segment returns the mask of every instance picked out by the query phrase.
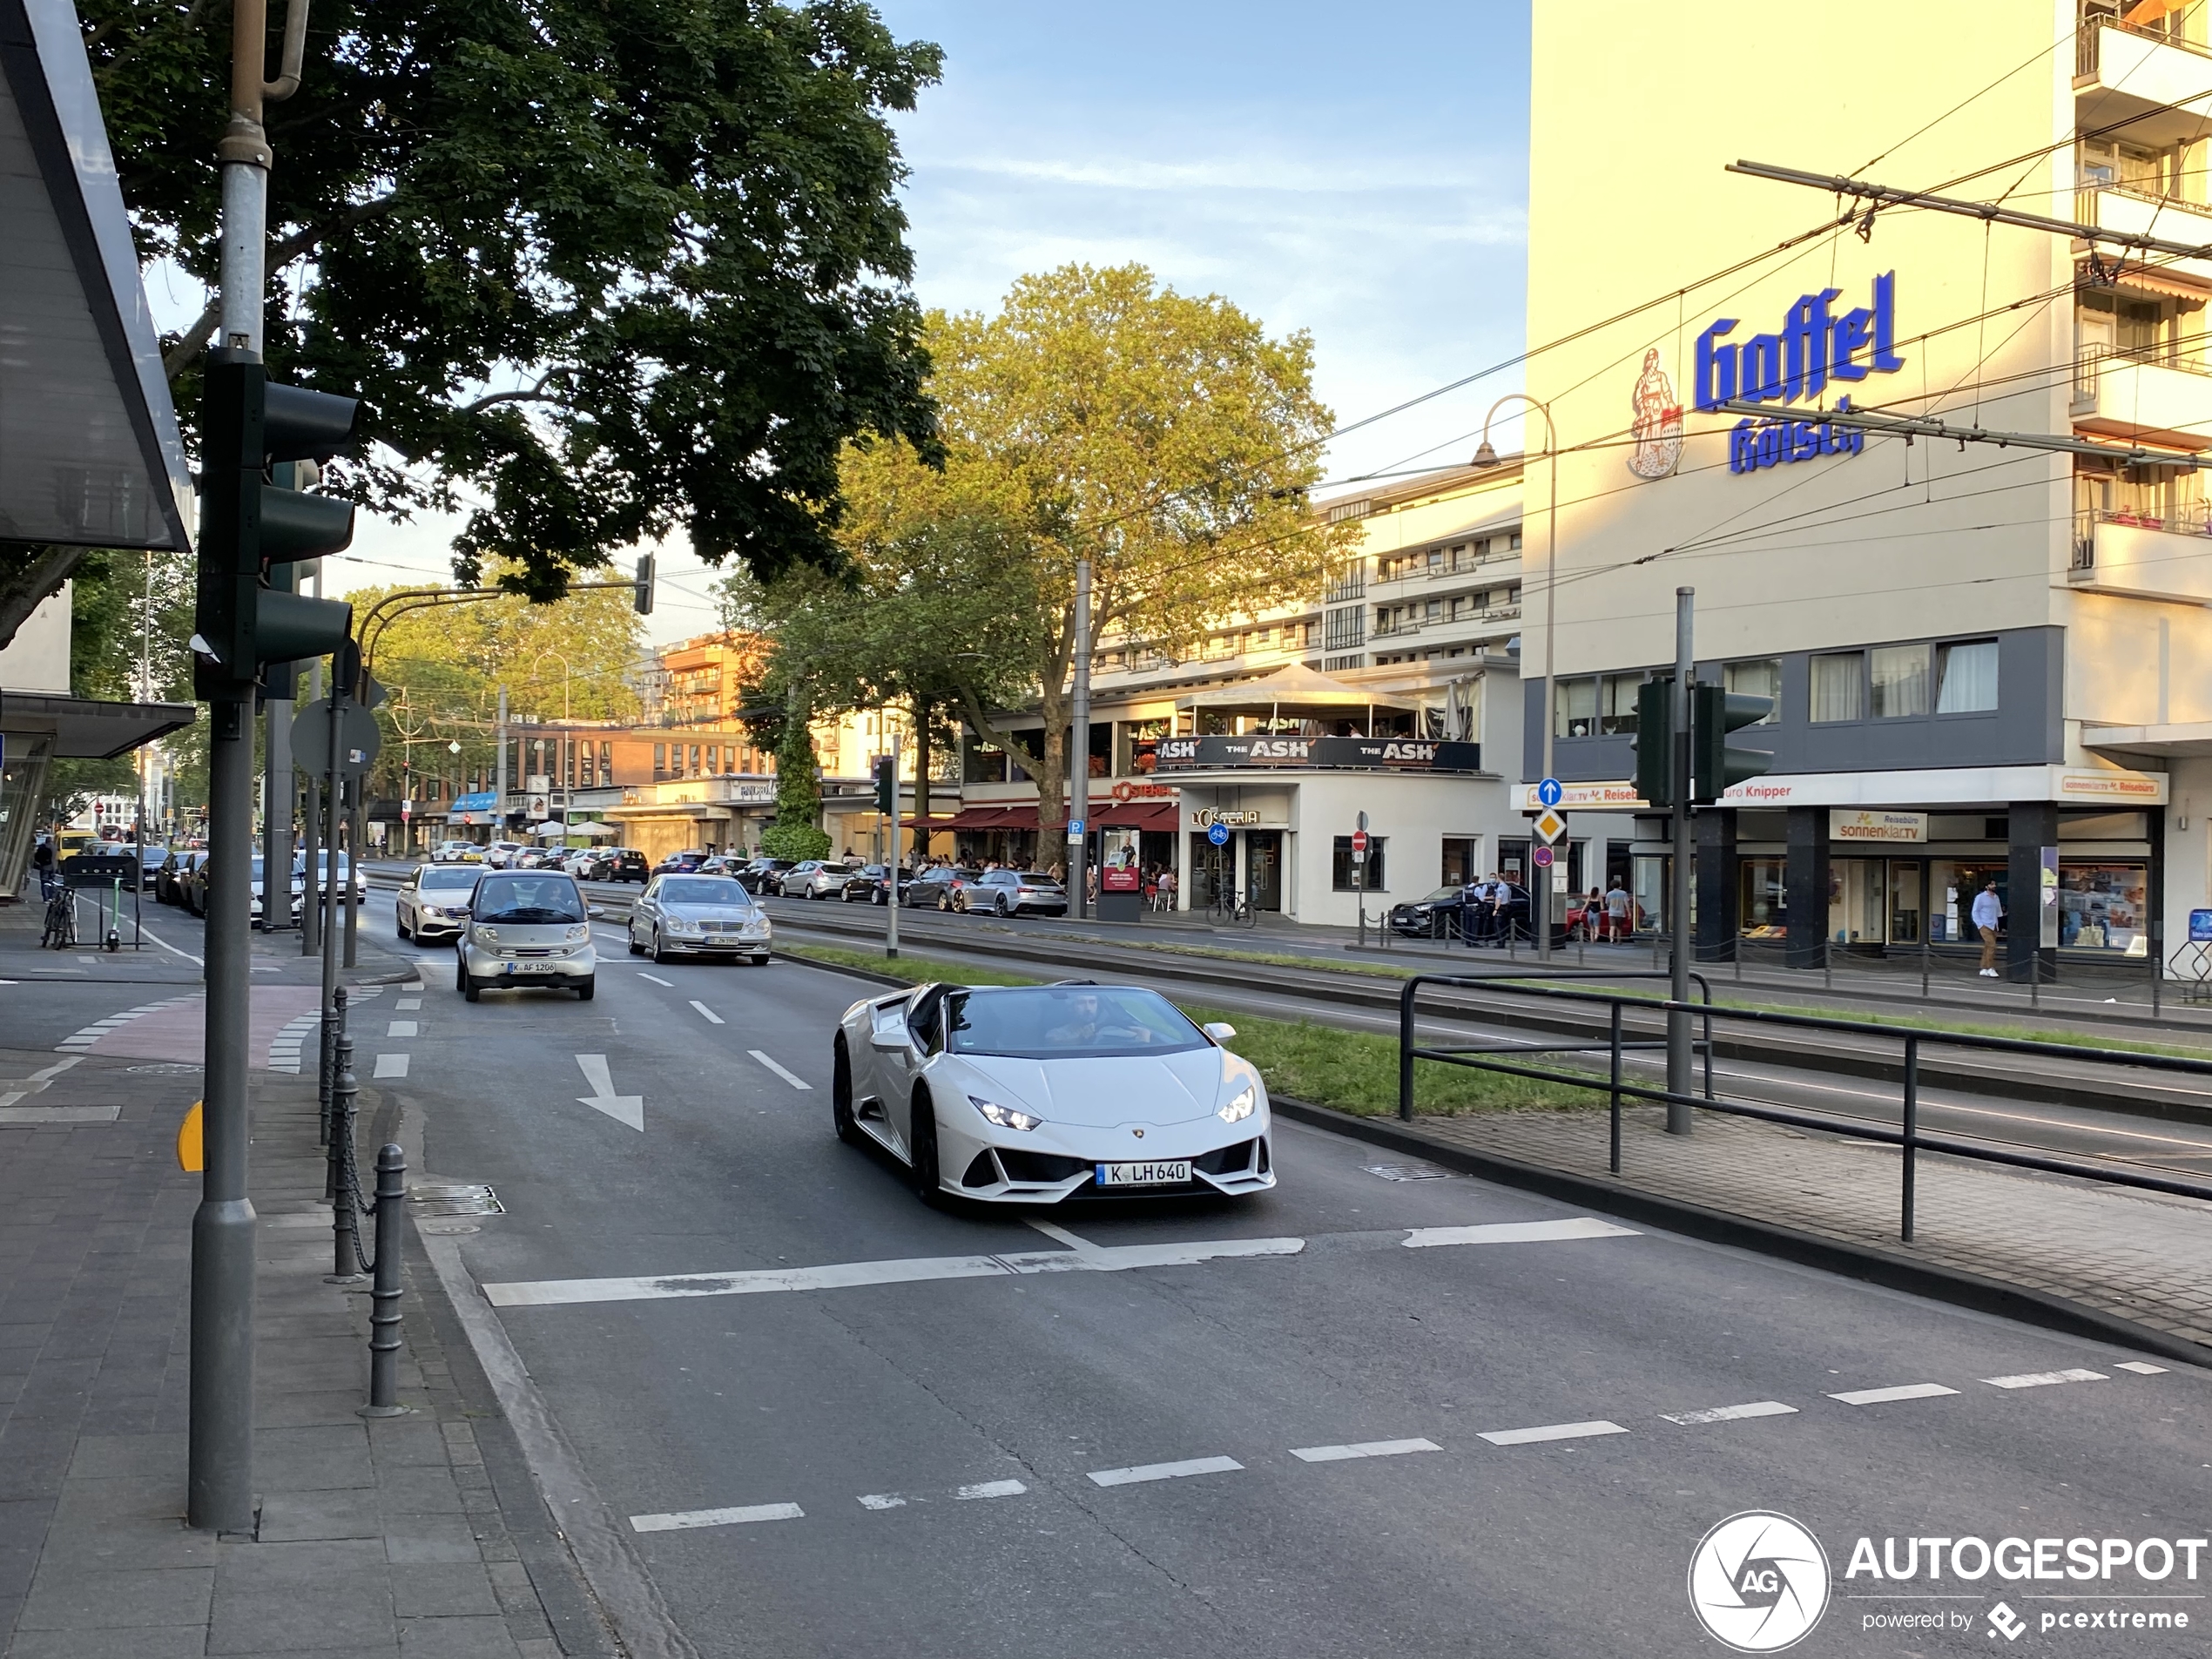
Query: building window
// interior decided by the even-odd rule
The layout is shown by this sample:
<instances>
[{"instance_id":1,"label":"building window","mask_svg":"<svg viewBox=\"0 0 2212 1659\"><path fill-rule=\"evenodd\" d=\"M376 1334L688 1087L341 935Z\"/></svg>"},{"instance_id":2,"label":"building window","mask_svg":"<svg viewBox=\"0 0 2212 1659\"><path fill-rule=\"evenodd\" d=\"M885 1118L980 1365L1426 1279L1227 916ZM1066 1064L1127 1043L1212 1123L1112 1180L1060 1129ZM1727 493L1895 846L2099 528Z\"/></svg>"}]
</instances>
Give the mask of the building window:
<instances>
[{"instance_id":1,"label":"building window","mask_svg":"<svg viewBox=\"0 0 2212 1659\"><path fill-rule=\"evenodd\" d=\"M1355 885L1354 869L1363 868L1352 863L1351 836L1346 835L1332 838L1332 887L1335 892L1386 891L1385 852L1387 837L1371 835L1368 840L1362 880Z\"/></svg>"},{"instance_id":2,"label":"building window","mask_svg":"<svg viewBox=\"0 0 2212 1659\"><path fill-rule=\"evenodd\" d=\"M1855 721L1865 718L1865 675L1864 653L1854 651L1814 656L1811 659L1811 720L1816 724Z\"/></svg>"},{"instance_id":3,"label":"building window","mask_svg":"<svg viewBox=\"0 0 2212 1659\"><path fill-rule=\"evenodd\" d=\"M1938 690L1935 711L1939 714L1994 711L1998 706L1999 643L1993 639L1943 644L1938 647Z\"/></svg>"},{"instance_id":4,"label":"building window","mask_svg":"<svg viewBox=\"0 0 2212 1659\"><path fill-rule=\"evenodd\" d=\"M1880 718L1925 717L1929 711L1929 650L1925 644L1878 648L1868 652L1874 718Z\"/></svg>"},{"instance_id":5,"label":"building window","mask_svg":"<svg viewBox=\"0 0 2212 1659\"><path fill-rule=\"evenodd\" d=\"M1760 724L1772 724L1779 718L1781 682L1780 664L1773 659L1755 659L1726 664L1723 672L1724 691L1729 694L1767 698L1773 705Z\"/></svg>"},{"instance_id":6,"label":"building window","mask_svg":"<svg viewBox=\"0 0 2212 1659\"><path fill-rule=\"evenodd\" d=\"M653 770L656 779L664 776L666 770L666 752L668 745L656 744L653 749Z\"/></svg>"},{"instance_id":7,"label":"building window","mask_svg":"<svg viewBox=\"0 0 2212 1659\"><path fill-rule=\"evenodd\" d=\"M1640 673L1607 675L1602 680L1600 691L1597 729L1602 735L1633 735L1637 730L1637 695L1646 677Z\"/></svg>"},{"instance_id":8,"label":"building window","mask_svg":"<svg viewBox=\"0 0 2212 1659\"><path fill-rule=\"evenodd\" d=\"M1599 683L1595 678L1581 678L1554 681L1554 736L1565 738L1589 737L1595 734Z\"/></svg>"},{"instance_id":9,"label":"building window","mask_svg":"<svg viewBox=\"0 0 2212 1659\"><path fill-rule=\"evenodd\" d=\"M613 780L612 755L612 745L610 739L601 742L599 752L601 779L604 783L611 784Z\"/></svg>"},{"instance_id":10,"label":"building window","mask_svg":"<svg viewBox=\"0 0 2212 1659\"><path fill-rule=\"evenodd\" d=\"M1363 607L1349 606L1340 609L1332 609L1325 613L1325 648L1331 651L1348 650L1365 644L1365 610Z\"/></svg>"},{"instance_id":11,"label":"building window","mask_svg":"<svg viewBox=\"0 0 2212 1659\"><path fill-rule=\"evenodd\" d=\"M701 768L700 747L696 744L689 745L689 775L695 777L700 774Z\"/></svg>"}]
</instances>

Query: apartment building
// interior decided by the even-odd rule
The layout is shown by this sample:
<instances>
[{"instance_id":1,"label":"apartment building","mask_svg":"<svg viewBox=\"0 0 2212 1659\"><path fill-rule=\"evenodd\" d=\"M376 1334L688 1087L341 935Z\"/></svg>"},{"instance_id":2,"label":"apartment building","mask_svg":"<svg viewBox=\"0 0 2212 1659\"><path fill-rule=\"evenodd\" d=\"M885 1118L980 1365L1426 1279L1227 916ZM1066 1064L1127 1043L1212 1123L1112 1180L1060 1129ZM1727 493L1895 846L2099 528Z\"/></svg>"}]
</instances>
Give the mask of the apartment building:
<instances>
[{"instance_id":1,"label":"apartment building","mask_svg":"<svg viewBox=\"0 0 2212 1659\"><path fill-rule=\"evenodd\" d=\"M1548 405L1563 453L1529 463L1531 502L1558 499L1558 563L1526 583L1522 775L1531 780L1548 728L1571 806L1631 807L1635 685L1673 660L1677 587L1694 588L1696 675L1773 701L1743 742L1773 753L1771 770L1699 815L1694 906L1701 952L1724 958L1743 937L1785 941L1790 961L1945 947L1969 935L1972 896L1993 879L2006 904L2011 976L2176 953L2194 911L2211 906L2212 685L2188 667L2212 658L2212 557L2197 461L2212 456L2212 382L2203 349L2212 260L2135 252L2086 233L2143 230L2190 246L2212 243L2203 137L2212 115L2206 7L2089 0L1984 9L1965 31L1905 0L1871 0L1851 12L1853 37L1885 43L1878 64L1837 58L1833 17L1776 13L1755 30L1686 30L1674 13L1622 3L1534 12L1528 286L1529 394ZM2057 231L1927 209L1865 211L1838 226L1838 194L1730 170L1740 160L1991 203L2063 222ZM1857 410L2058 441L2060 448L1909 438L1841 419ZM1650 819L1623 824L1646 915L1662 920L1667 850ZM1742 95L1795 63L1821 63L1829 119L1808 122L1800 99ZM1665 109L1663 145L1629 156L1618 141L1624 113Z\"/></svg>"}]
</instances>

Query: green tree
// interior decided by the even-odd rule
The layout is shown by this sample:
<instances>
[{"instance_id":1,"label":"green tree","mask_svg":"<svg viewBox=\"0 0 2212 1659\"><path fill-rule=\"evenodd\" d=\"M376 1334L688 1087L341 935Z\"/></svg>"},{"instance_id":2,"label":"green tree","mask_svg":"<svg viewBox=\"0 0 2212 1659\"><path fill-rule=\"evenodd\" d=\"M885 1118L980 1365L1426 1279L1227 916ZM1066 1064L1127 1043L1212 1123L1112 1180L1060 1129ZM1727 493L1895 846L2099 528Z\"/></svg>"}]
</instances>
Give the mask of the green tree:
<instances>
[{"instance_id":1,"label":"green tree","mask_svg":"<svg viewBox=\"0 0 2212 1659\"><path fill-rule=\"evenodd\" d=\"M340 471L342 488L378 513L467 509L455 568L544 599L622 547L678 531L711 563L734 556L763 574L833 559L840 448L860 433L899 434L928 449L934 442L899 186L905 174L890 122L940 73L936 47L897 41L862 0L541 0L529 6L460 0L316 0L300 91L271 105L267 358L276 378L363 396L382 448ZM212 288L218 265L219 180L212 152L228 118L229 8L197 0L83 0L86 40L142 258L168 258ZM73 550L31 550L0 567L0 644L82 556ZM181 415L193 415L199 358L217 321L213 305L164 347ZM270 6L272 65L286 8Z\"/></svg>"},{"instance_id":2,"label":"green tree","mask_svg":"<svg viewBox=\"0 0 2212 1659\"><path fill-rule=\"evenodd\" d=\"M761 835L761 852L770 856L801 860L826 858L833 847L831 839L819 825L820 793L817 760L810 728L810 711L800 682L793 681L788 688L788 700L780 724L780 740L777 752L777 818Z\"/></svg>"},{"instance_id":3,"label":"green tree","mask_svg":"<svg viewBox=\"0 0 2212 1659\"><path fill-rule=\"evenodd\" d=\"M1187 651L1218 623L1307 595L1357 527L1318 524L1305 507L1332 417L1312 395L1310 338L1270 339L1258 322L1217 295L1194 299L1158 286L1142 265L1102 269L1074 265L1017 281L997 317L932 315L928 334L947 459L941 470L926 453L895 440L847 448L842 543L864 570L891 574L887 643L919 642L974 730L1007 748L1039 786L1041 823L1064 822L1071 667L1076 651L1118 636L1170 658ZM1094 590L1089 638L1076 639L1076 558L1090 560ZM1042 744L1018 732L1008 709L1033 698L1044 719Z\"/></svg>"}]
</instances>

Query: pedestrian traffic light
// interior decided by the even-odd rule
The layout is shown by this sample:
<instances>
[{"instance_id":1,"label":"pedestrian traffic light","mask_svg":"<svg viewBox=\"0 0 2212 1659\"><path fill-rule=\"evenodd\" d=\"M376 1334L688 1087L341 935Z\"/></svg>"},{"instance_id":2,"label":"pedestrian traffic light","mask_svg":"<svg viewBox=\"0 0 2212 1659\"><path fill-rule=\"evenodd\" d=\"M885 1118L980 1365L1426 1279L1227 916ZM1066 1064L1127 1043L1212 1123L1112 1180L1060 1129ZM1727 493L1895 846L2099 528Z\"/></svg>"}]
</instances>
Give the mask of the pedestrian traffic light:
<instances>
[{"instance_id":1,"label":"pedestrian traffic light","mask_svg":"<svg viewBox=\"0 0 2212 1659\"><path fill-rule=\"evenodd\" d=\"M649 553L640 556L636 567L634 607L637 615L650 616L653 611L655 594L655 556Z\"/></svg>"},{"instance_id":2,"label":"pedestrian traffic light","mask_svg":"<svg viewBox=\"0 0 2212 1659\"><path fill-rule=\"evenodd\" d=\"M896 813L898 805L899 786L894 759L888 755L879 758L872 764L877 810L887 816Z\"/></svg>"},{"instance_id":3,"label":"pedestrian traffic light","mask_svg":"<svg viewBox=\"0 0 2212 1659\"><path fill-rule=\"evenodd\" d=\"M1632 743L1635 752L1635 780L1639 798L1651 808L1669 808L1673 803L1673 714L1675 685L1670 678L1649 678L1638 687L1636 732Z\"/></svg>"},{"instance_id":4,"label":"pedestrian traffic light","mask_svg":"<svg viewBox=\"0 0 2212 1659\"><path fill-rule=\"evenodd\" d=\"M1729 786L1766 773L1774 759L1771 752L1738 748L1728 744L1729 734L1738 728L1766 719L1775 705L1770 698L1727 692L1722 685L1700 684L1691 689L1692 801L1703 804L1719 800Z\"/></svg>"},{"instance_id":5,"label":"pedestrian traffic light","mask_svg":"<svg viewBox=\"0 0 2212 1659\"><path fill-rule=\"evenodd\" d=\"M314 599L266 584L265 566L314 558L342 550L352 539L354 508L347 501L277 486L267 475L272 462L326 460L353 442L360 408L356 400L267 382L265 366L247 354L219 350L206 365L201 406L202 468L194 686L199 698L216 702L250 699L264 664L286 664L331 653L349 637L353 608L341 601Z\"/></svg>"}]
</instances>

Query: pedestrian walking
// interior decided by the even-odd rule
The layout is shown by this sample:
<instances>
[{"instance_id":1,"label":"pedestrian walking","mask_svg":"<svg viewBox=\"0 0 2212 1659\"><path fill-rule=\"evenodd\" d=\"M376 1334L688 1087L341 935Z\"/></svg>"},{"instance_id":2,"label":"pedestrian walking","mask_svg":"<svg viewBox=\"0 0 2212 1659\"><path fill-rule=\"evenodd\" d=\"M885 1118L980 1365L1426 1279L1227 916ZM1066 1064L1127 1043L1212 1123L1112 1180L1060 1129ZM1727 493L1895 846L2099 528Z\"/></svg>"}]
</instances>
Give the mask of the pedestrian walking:
<instances>
[{"instance_id":1,"label":"pedestrian walking","mask_svg":"<svg viewBox=\"0 0 2212 1659\"><path fill-rule=\"evenodd\" d=\"M2000 977L1995 965L1998 943L1998 928L2005 914L2004 908L1998 896L1996 880L1993 877L1986 881L1982 890L1973 901L1971 917L1982 942L1979 977Z\"/></svg>"},{"instance_id":2,"label":"pedestrian walking","mask_svg":"<svg viewBox=\"0 0 2212 1659\"><path fill-rule=\"evenodd\" d=\"M41 839L37 844L32 857L32 865L37 874L41 900L51 899L56 860L54 848L50 840Z\"/></svg>"},{"instance_id":3,"label":"pedestrian walking","mask_svg":"<svg viewBox=\"0 0 2212 1659\"><path fill-rule=\"evenodd\" d=\"M1157 906L1160 910L1172 912L1176 907L1177 878L1175 871L1171 867L1163 868L1158 880Z\"/></svg>"},{"instance_id":4,"label":"pedestrian walking","mask_svg":"<svg viewBox=\"0 0 2212 1659\"><path fill-rule=\"evenodd\" d=\"M1633 932L1630 921L1632 900L1617 880L1604 896L1605 923L1608 934L1617 942L1626 941Z\"/></svg>"}]
</instances>

